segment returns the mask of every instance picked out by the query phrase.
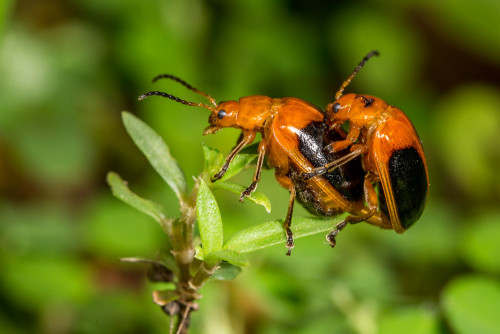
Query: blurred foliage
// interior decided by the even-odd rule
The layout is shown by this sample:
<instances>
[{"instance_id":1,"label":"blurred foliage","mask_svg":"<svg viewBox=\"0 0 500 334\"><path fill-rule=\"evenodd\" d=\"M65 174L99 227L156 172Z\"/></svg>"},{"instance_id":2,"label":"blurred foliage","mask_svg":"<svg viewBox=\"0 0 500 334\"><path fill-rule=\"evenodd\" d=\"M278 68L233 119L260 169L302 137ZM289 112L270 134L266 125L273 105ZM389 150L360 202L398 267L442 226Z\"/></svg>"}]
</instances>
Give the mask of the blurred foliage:
<instances>
[{"instance_id":1,"label":"blurred foliage","mask_svg":"<svg viewBox=\"0 0 500 334\"><path fill-rule=\"evenodd\" d=\"M166 242L159 225L112 198L104 177L109 169L126 176L138 193L148 193L173 217L178 211L175 193L166 189L127 136L119 117L121 110L131 110L163 136L187 177L189 187L203 168L202 142L227 154L238 136L237 130L224 130L214 136L202 137L208 114L161 98L136 103L137 95L156 88L192 101L200 98L180 86L166 82L149 83L156 74L173 73L221 101L256 94L300 97L322 107L331 102L334 92L366 52L377 48L382 56L371 60L347 90L376 95L404 110L414 122L426 150L431 182L429 202L421 220L403 236L364 225L347 227L333 250L326 245L322 234L297 240L292 258L285 258L282 244L250 255L250 263L234 281L216 281L203 288L199 312L192 314L192 333L400 333L500 333L498 320L500 263L498 259L500 239L500 147L495 135L500 123L500 32L495 23L500 16L500 2L487 0L431 1L362 0L337 2L294 0L195 1L79 0L1 1L0 7L0 333L164 333L169 321L150 299L156 284L146 283L143 267L118 262L118 256L153 256ZM272 213L248 201L241 205L236 195L226 191L215 191L223 219L226 240L243 228L285 217L288 194L276 184L271 171L264 171L259 190L271 199ZM242 185L250 184L252 170L235 177ZM309 215L297 205L295 217Z\"/></svg>"}]
</instances>

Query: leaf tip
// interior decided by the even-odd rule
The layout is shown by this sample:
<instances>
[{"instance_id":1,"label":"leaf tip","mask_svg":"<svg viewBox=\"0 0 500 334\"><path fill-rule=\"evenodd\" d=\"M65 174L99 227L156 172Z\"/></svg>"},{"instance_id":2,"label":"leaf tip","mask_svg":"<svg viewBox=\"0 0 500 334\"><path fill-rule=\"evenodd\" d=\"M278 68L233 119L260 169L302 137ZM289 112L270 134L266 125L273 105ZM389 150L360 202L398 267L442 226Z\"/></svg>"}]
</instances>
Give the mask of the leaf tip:
<instances>
[{"instance_id":1,"label":"leaf tip","mask_svg":"<svg viewBox=\"0 0 500 334\"><path fill-rule=\"evenodd\" d=\"M116 172L110 171L109 171L106 176L106 180L109 186L113 187L115 183L121 181L121 177Z\"/></svg>"},{"instance_id":2,"label":"leaf tip","mask_svg":"<svg viewBox=\"0 0 500 334\"><path fill-rule=\"evenodd\" d=\"M272 204L268 203L264 205L264 207L267 212L267 213L271 213L271 205Z\"/></svg>"}]
</instances>

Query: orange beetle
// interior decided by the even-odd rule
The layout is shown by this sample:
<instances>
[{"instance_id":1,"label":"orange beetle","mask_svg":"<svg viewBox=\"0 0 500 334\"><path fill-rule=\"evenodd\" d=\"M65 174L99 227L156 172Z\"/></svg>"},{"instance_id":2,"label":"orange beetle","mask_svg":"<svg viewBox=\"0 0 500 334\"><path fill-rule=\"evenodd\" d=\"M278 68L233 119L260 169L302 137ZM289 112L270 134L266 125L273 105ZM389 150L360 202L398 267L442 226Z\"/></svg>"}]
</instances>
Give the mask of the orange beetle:
<instances>
[{"instance_id":1,"label":"orange beetle","mask_svg":"<svg viewBox=\"0 0 500 334\"><path fill-rule=\"evenodd\" d=\"M355 223L369 218L376 213L379 206L382 215L382 221L379 227L393 229L398 233L402 233L414 224L420 217L424 209L428 194L429 180L426 162L421 142L414 127L408 117L399 109L388 104L379 98L369 95L349 94L343 95L344 90L370 57L378 54L377 50L367 54L346 81L341 86L335 97L335 101L329 104L326 109L326 121L332 131L338 129L348 120L350 128L345 139L331 143L326 148L332 152L338 152L350 148L350 153L321 167L316 168L314 172L302 174L306 179L315 175L319 175L336 168L357 157L362 156L363 167L366 173L364 183L365 200L368 204L369 212L356 216L349 216L342 222L338 224L336 229L327 238L334 243L336 234L349 223ZM378 195L374 188L373 184L380 184Z\"/></svg>"},{"instance_id":2,"label":"orange beetle","mask_svg":"<svg viewBox=\"0 0 500 334\"><path fill-rule=\"evenodd\" d=\"M204 135L215 133L223 128L230 127L241 129L242 135L238 143L229 155L218 173L212 177L212 182L222 178L236 154L247 145L253 142L258 132L263 136L258 148L259 155L253 181L241 194L240 201L251 194L256 188L259 181L265 155L270 167L275 169L275 176L279 184L290 191L290 199L284 226L286 233L286 245L289 256L294 245L293 235L290 228L294 202L297 192L299 201L305 204L306 208L313 213L330 216L346 211L367 216L369 213L362 200L362 185L363 171L358 160L351 160L323 177L318 176L305 180L297 177L305 172L309 172L333 159L341 158L348 150L335 153L327 159L322 151L325 131L324 116L323 112L312 104L298 98L289 97L283 98L272 98L265 96L253 96L243 97L236 101L227 101L217 104L215 100L207 94L193 87L177 77L167 74L156 77L153 81L162 78L168 78L180 83L189 89L207 98L212 105L185 101L164 92L152 91L139 96L139 100L154 95L165 97L186 105L203 107L211 111L209 118L210 125L204 130ZM381 214L370 215L369 222L375 225L383 224ZM332 134L337 139L345 138L345 132L340 130Z\"/></svg>"}]
</instances>

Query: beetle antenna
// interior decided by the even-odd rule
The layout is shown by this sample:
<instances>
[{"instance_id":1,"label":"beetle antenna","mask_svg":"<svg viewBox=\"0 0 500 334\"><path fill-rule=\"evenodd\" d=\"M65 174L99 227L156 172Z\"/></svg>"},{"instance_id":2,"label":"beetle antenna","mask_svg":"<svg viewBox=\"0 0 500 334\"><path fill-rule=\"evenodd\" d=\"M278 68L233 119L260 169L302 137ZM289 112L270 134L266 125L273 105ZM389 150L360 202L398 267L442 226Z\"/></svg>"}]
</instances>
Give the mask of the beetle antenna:
<instances>
[{"instance_id":1,"label":"beetle antenna","mask_svg":"<svg viewBox=\"0 0 500 334\"><path fill-rule=\"evenodd\" d=\"M153 83L160 79L165 78L170 79L177 82L181 84L190 90L208 99L214 106L215 107L217 107L217 104L215 100L211 96L204 92L192 86L183 80L173 75L169 74L163 74L156 76L152 81Z\"/></svg>"},{"instance_id":2,"label":"beetle antenna","mask_svg":"<svg viewBox=\"0 0 500 334\"><path fill-rule=\"evenodd\" d=\"M376 56L374 55L379 56L379 51L375 50L368 53L357 66L354 70L352 74L344 81L340 88L337 92L335 96L335 100L338 100L342 95L345 88L349 85L352 80L365 64L371 57Z\"/></svg>"},{"instance_id":3,"label":"beetle antenna","mask_svg":"<svg viewBox=\"0 0 500 334\"><path fill-rule=\"evenodd\" d=\"M145 93L138 97L138 100L143 100L148 97L151 96L155 95L164 97L175 101L186 105L202 107L208 109L212 111L216 111L214 107L206 104L201 103L189 102L164 92L156 91L151 91L146 93Z\"/></svg>"}]
</instances>

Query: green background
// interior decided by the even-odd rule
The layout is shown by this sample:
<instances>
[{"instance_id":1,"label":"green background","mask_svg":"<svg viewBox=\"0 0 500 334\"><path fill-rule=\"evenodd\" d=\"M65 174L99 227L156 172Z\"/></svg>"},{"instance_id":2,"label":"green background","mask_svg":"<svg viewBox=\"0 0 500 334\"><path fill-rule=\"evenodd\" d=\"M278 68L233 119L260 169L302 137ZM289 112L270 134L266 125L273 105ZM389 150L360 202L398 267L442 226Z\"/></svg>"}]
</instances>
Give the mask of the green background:
<instances>
[{"instance_id":1,"label":"green background","mask_svg":"<svg viewBox=\"0 0 500 334\"><path fill-rule=\"evenodd\" d=\"M229 1L50 0L42 1L0 1L0 333L166 333L169 320L151 300L151 292L159 287L147 282L143 266L118 262L120 257L153 256L167 241L156 223L112 197L104 177L112 169L124 177L135 191L164 205L172 216L179 214L175 196L154 173L126 133L120 119L120 111L129 110L151 125L166 141L190 182L203 168L202 142L228 153L239 134L233 128L203 138L208 112L156 97L138 103L137 96L148 90L162 90L189 100L202 100L181 86L167 81L149 83L159 73L173 73L211 95L218 101L259 94L275 97L296 96L324 108L345 78L368 51L378 49L382 55L370 60L346 91L375 95L402 109L414 123L425 148L431 183L429 202L420 221L402 236L364 224L348 227L338 236L336 249L329 249L323 234L298 240L292 256L286 257L283 245L252 253L249 266L232 282L209 282L202 290L201 310L192 315L191 331L200 333L500 333L500 141L497 134L500 127L500 2L489 0L355 1L261 0ZM240 204L236 195L221 190L214 193L220 205L226 239L242 228L285 217L289 193L276 184L272 171L265 171L258 189L269 197L273 206L271 214L249 201ZM250 184L252 169L236 177L239 184ZM309 215L297 205L295 216Z\"/></svg>"}]
</instances>

